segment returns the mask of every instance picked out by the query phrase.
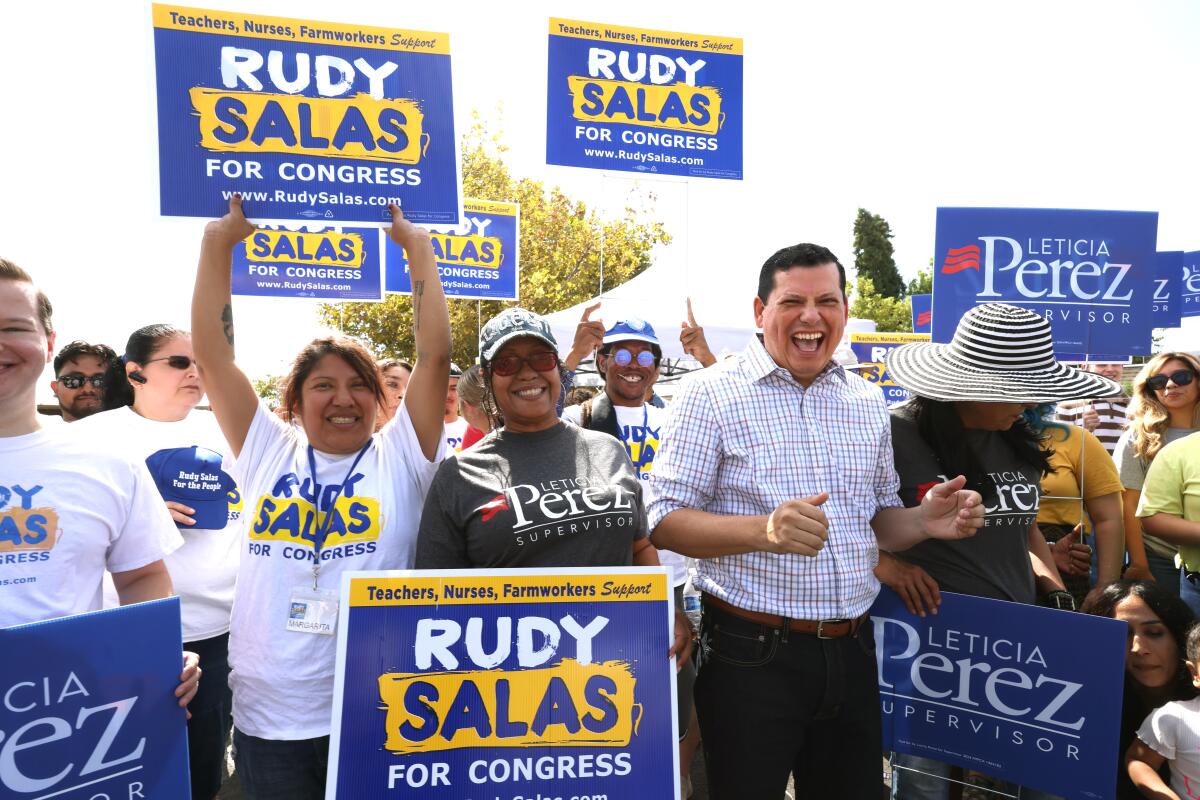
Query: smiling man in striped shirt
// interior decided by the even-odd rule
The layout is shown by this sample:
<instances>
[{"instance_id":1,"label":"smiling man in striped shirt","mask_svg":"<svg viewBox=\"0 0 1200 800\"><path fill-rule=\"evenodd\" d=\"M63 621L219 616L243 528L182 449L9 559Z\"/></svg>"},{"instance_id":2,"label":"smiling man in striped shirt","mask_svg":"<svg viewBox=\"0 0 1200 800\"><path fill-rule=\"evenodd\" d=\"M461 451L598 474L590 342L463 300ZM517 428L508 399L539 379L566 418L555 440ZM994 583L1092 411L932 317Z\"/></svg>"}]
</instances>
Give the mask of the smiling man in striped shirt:
<instances>
[{"instance_id":1,"label":"smiling man in striped shirt","mask_svg":"<svg viewBox=\"0 0 1200 800\"><path fill-rule=\"evenodd\" d=\"M920 506L905 510L898 496L888 413L880 390L831 361L848 319L844 269L829 249L804 243L776 252L763 266L753 312L763 332L738 356L700 374L676 397L651 477L655 497L648 510L655 545L698 558L698 585L704 594L702 637L706 655L695 690L713 798L779 798L793 772L799 797L873 797L880 793L881 733L873 638L866 614L880 587L873 573L879 549L902 550L928 537L954 539L972 535L984 522L980 495L962 489L962 476L931 488Z\"/></svg>"}]
</instances>

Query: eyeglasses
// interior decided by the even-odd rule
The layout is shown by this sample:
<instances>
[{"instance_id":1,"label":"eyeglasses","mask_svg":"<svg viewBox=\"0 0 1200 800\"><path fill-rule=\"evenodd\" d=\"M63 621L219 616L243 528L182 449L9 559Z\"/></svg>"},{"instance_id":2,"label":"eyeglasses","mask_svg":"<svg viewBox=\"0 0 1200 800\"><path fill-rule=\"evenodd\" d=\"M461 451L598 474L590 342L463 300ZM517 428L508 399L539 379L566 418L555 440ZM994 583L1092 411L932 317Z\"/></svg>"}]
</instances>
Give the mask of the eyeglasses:
<instances>
[{"instance_id":1,"label":"eyeglasses","mask_svg":"<svg viewBox=\"0 0 1200 800\"><path fill-rule=\"evenodd\" d=\"M1155 375L1148 378L1145 383L1147 387L1154 391L1161 391L1166 388L1169 381L1180 387L1188 385L1192 382L1195 377L1194 371L1187 369L1178 370L1168 375Z\"/></svg>"},{"instance_id":2,"label":"eyeglasses","mask_svg":"<svg viewBox=\"0 0 1200 800\"><path fill-rule=\"evenodd\" d=\"M90 383L95 389L103 389L105 384L105 378L103 374L99 374L87 376L77 373L73 373L60 376L57 379L65 388L74 390L82 387L86 383Z\"/></svg>"},{"instance_id":3,"label":"eyeglasses","mask_svg":"<svg viewBox=\"0 0 1200 800\"><path fill-rule=\"evenodd\" d=\"M624 348L617 348L612 355L613 361L619 366L628 366L634 359L632 352ZM653 352L649 350L643 350L637 353L636 360L639 367L648 368L656 364L656 359Z\"/></svg>"},{"instance_id":4,"label":"eyeglasses","mask_svg":"<svg viewBox=\"0 0 1200 800\"><path fill-rule=\"evenodd\" d=\"M557 353L550 351L539 351L525 358L514 355L501 356L493 359L490 363L491 370L494 374L507 377L517 374L526 363L538 372L549 372L555 370L559 366L560 360Z\"/></svg>"},{"instance_id":5,"label":"eyeglasses","mask_svg":"<svg viewBox=\"0 0 1200 800\"><path fill-rule=\"evenodd\" d=\"M151 359L143 363L147 364L157 361L167 361L168 365L174 369L183 370L190 368L194 361L191 357L180 355L172 355L170 356Z\"/></svg>"}]
</instances>

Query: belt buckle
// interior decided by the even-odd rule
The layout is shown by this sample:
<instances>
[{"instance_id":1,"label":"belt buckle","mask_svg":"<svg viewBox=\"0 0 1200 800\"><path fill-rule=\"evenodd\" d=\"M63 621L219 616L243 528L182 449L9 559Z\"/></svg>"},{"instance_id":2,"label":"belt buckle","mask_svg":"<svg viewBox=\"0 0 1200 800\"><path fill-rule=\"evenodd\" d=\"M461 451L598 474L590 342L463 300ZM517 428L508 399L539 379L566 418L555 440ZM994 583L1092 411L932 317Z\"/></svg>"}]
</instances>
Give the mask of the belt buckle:
<instances>
[{"instance_id":1,"label":"belt buckle","mask_svg":"<svg viewBox=\"0 0 1200 800\"><path fill-rule=\"evenodd\" d=\"M823 619L818 621L816 635L818 639L832 639L840 637L829 635L825 635L823 631L823 626L826 624L847 624L852 621L847 618L833 618L831 619Z\"/></svg>"}]
</instances>

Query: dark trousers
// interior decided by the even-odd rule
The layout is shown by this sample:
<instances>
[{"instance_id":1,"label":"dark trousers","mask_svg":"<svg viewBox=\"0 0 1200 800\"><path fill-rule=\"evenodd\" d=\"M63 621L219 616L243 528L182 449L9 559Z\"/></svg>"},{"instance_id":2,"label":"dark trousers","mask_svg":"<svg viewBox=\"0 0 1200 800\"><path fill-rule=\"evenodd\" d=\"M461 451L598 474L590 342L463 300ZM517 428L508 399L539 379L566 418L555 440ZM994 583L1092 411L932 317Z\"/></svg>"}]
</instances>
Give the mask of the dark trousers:
<instances>
[{"instance_id":1,"label":"dark trousers","mask_svg":"<svg viewBox=\"0 0 1200 800\"><path fill-rule=\"evenodd\" d=\"M225 757L226 740L231 728L232 695L228 683L228 633L219 636L184 644L184 649L199 655L202 676L197 693L187 708L191 715L187 723L191 793L192 800L211 800L216 797L221 784Z\"/></svg>"},{"instance_id":2,"label":"dark trousers","mask_svg":"<svg viewBox=\"0 0 1200 800\"><path fill-rule=\"evenodd\" d=\"M883 797L880 710L872 625L863 623L856 635L837 639L824 639L756 624L706 605L700 631L704 655L694 691L707 765L710 796L715 800L777 800L784 795L790 774L794 775L796 798L870 800Z\"/></svg>"},{"instance_id":3,"label":"dark trousers","mask_svg":"<svg viewBox=\"0 0 1200 800\"><path fill-rule=\"evenodd\" d=\"M303 740L267 740L244 734L235 727L233 737L235 767L243 792L249 800L324 800L329 743L329 736Z\"/></svg>"}]
</instances>

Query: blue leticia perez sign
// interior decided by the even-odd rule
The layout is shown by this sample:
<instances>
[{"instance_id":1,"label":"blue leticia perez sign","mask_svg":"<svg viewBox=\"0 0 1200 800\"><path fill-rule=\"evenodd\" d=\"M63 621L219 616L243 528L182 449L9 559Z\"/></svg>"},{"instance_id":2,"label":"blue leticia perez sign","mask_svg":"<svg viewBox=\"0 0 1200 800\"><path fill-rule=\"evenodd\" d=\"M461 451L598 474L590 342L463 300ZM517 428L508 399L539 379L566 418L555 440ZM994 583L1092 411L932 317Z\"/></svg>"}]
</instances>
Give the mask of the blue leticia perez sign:
<instances>
[{"instance_id":1,"label":"blue leticia perez sign","mask_svg":"<svg viewBox=\"0 0 1200 800\"><path fill-rule=\"evenodd\" d=\"M381 232L378 228L356 229L328 229L317 226L291 226L300 230L260 228L234 248L231 278L232 294L241 295L369 302L382 300L383 270L380 244Z\"/></svg>"},{"instance_id":2,"label":"blue leticia perez sign","mask_svg":"<svg viewBox=\"0 0 1200 800\"><path fill-rule=\"evenodd\" d=\"M658 31L551 18L549 32L547 119L547 164L697 177L741 179L743 126L742 39Z\"/></svg>"},{"instance_id":3,"label":"blue leticia perez sign","mask_svg":"<svg viewBox=\"0 0 1200 800\"><path fill-rule=\"evenodd\" d=\"M502 300L517 300L519 292L519 204L513 203L466 199L464 203L463 224L452 228L432 227L431 241L445 296L463 299ZM411 294L412 288L409 268L403 249L389 239L385 244L386 288L388 292Z\"/></svg>"},{"instance_id":4,"label":"blue leticia perez sign","mask_svg":"<svg viewBox=\"0 0 1200 800\"><path fill-rule=\"evenodd\" d=\"M241 192L256 220L388 223L388 202L398 203L412 222L457 223L461 199L458 148L453 113L449 37L442 34L157 5L153 6L157 92L160 202L162 215L218 217L225 213L231 192Z\"/></svg>"},{"instance_id":5,"label":"blue leticia perez sign","mask_svg":"<svg viewBox=\"0 0 1200 800\"><path fill-rule=\"evenodd\" d=\"M1180 298L1183 272L1184 251L1159 251L1157 254L1154 297L1152 309L1153 315L1153 327L1158 328L1170 328L1179 327L1181 323Z\"/></svg>"},{"instance_id":6,"label":"blue leticia perez sign","mask_svg":"<svg viewBox=\"0 0 1200 800\"><path fill-rule=\"evenodd\" d=\"M937 614L920 618L909 613L897 595L885 587L870 613L876 636L884 741L884 748L957 765L1070 798L1110 798L1114 797L1127 632L1126 623L1100 617L944 592Z\"/></svg>"},{"instance_id":7,"label":"blue leticia perez sign","mask_svg":"<svg viewBox=\"0 0 1200 800\"><path fill-rule=\"evenodd\" d=\"M1200 251L1190 251L1183 254L1182 284L1180 302L1181 317L1200 316Z\"/></svg>"},{"instance_id":8,"label":"blue leticia perez sign","mask_svg":"<svg viewBox=\"0 0 1200 800\"><path fill-rule=\"evenodd\" d=\"M931 333L932 319L932 294L914 294L910 296L913 333Z\"/></svg>"},{"instance_id":9,"label":"blue leticia perez sign","mask_svg":"<svg viewBox=\"0 0 1200 800\"><path fill-rule=\"evenodd\" d=\"M66 800L112 800L130 798L182 798L190 796L185 710L179 707L175 695L182 663L180 612L177 597L0 630L0 797Z\"/></svg>"},{"instance_id":10,"label":"blue leticia perez sign","mask_svg":"<svg viewBox=\"0 0 1200 800\"><path fill-rule=\"evenodd\" d=\"M999 302L1022 306L1044 316L1051 322L1056 352L1109 353L1128 355L1151 354L1152 304L1156 266L1157 212L976 208L938 208L937 215L932 338L934 342L949 342L962 315L977 303Z\"/></svg>"},{"instance_id":11,"label":"blue leticia perez sign","mask_svg":"<svg viewBox=\"0 0 1200 800\"><path fill-rule=\"evenodd\" d=\"M346 573L342 583L332 735L326 797L336 800L412 797L424 800L596 797L655 800L679 796L673 661L668 658L672 624L671 593L666 571L660 568L615 568L611 569L450 571Z\"/></svg>"}]
</instances>

